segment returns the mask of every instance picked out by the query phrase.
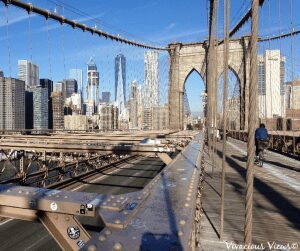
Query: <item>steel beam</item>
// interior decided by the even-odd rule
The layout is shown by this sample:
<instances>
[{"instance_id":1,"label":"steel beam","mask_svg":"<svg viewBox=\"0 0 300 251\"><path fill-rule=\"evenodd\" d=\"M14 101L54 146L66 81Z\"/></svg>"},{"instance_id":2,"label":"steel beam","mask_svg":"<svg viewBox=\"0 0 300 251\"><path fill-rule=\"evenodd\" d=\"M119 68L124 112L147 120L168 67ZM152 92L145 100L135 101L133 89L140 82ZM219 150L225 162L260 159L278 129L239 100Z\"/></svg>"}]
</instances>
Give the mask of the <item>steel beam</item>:
<instances>
[{"instance_id":1,"label":"steel beam","mask_svg":"<svg viewBox=\"0 0 300 251\"><path fill-rule=\"evenodd\" d=\"M0 149L5 150L16 150L46 152L54 152L59 153L63 152L90 153L113 153L117 154L132 153L136 153L145 154L161 152L173 152L176 150L175 147L165 147L165 145L144 145L140 144L138 145L105 145L91 144L81 145L75 144L77 145L67 144L48 144L29 142L28 143L22 142L0 142Z\"/></svg>"},{"instance_id":2,"label":"steel beam","mask_svg":"<svg viewBox=\"0 0 300 251\"><path fill-rule=\"evenodd\" d=\"M157 153L157 156L167 165L169 165L172 161L172 159L168 154L164 153Z\"/></svg>"},{"instance_id":3,"label":"steel beam","mask_svg":"<svg viewBox=\"0 0 300 251\"><path fill-rule=\"evenodd\" d=\"M91 238L89 234L83 227L78 220L73 215L54 213L47 212L47 213L42 214L39 218L42 223L45 227L50 233L62 249L63 250L78 250L82 248Z\"/></svg>"}]
</instances>

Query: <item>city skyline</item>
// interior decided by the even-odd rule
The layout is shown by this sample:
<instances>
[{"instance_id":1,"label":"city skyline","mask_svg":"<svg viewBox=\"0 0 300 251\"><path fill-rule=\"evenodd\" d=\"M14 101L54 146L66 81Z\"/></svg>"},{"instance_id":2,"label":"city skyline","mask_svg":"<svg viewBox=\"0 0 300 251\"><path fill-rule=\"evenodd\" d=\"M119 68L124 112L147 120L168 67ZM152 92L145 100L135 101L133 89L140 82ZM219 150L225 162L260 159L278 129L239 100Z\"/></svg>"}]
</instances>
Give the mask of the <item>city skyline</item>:
<instances>
[{"instance_id":1,"label":"city skyline","mask_svg":"<svg viewBox=\"0 0 300 251\"><path fill-rule=\"evenodd\" d=\"M96 57L99 70L104 73L101 77L99 85L100 91L110 91L114 96L114 56L122 53L127 59L128 65L135 65L135 67L128 67L126 82L130 83L133 79L143 84L143 56L144 50L124 45L117 46L103 38L99 39L95 36L86 36L80 32L76 32L70 36L64 35L64 49L62 48L61 33L67 30L58 24L49 24L49 38L47 34L47 25L41 22L34 14L31 18L32 30L28 32L28 13L11 6L9 10L9 35L7 40L4 15L0 19L3 23L0 32L0 39L6 43L15 39L25 42L10 45L10 59L8 59L7 46L0 48L0 55L5 55L0 63L0 67L4 72L6 76L16 77L17 67L16 63L18 59L30 59L40 67L40 78L48 78L55 82L68 78L68 69L85 69L85 64L92 54ZM131 38L130 34L134 34L143 40L165 45L173 41L180 41L187 42L202 41L206 39L207 22L203 20L197 23L191 21L202 11L206 11L206 7L196 0L192 0L188 6L178 1L172 3L173 7L171 12L166 3L161 4L160 9L156 9L158 2L149 3L143 0L135 3L122 3L113 1L108 3L94 2L93 6L101 8L101 14L89 5L83 7L92 14L88 17L83 17L71 12L64 13L66 16L77 21L109 31L122 36ZM279 25L277 20L268 20L268 14L266 8L260 17L262 23L267 24L261 31L260 36L266 36L270 33L275 35L293 28L292 24L296 29L300 25L297 11L300 7L300 2L294 1L293 9L294 15L294 22L283 20ZM280 48L283 55L287 57L287 81L291 81L291 53L289 43L281 43L272 40L269 44L263 43L259 45L259 54L266 48L273 49ZM250 2L243 4L237 1L231 3L233 9L238 9L241 13L231 13L236 19L243 14ZM189 98L192 111L198 105L199 97L191 93L194 98ZM33 3L50 10L55 9L51 3L42 1ZM108 19L112 26L103 24L100 20L106 20L113 11L120 14ZM146 14L154 10L165 15L159 15L157 20ZM290 12L288 5L282 4L281 9L282 16ZM182 11L189 11L189 20L178 14ZM244 30L249 30L249 23L238 34L247 34ZM63 14L63 8L56 6L57 14ZM167 91L162 84L160 92L166 96ZM294 36L294 44L299 43L299 36ZM299 55L300 50L296 47L293 55ZM5 14L5 7L0 5L0 12ZM300 72L294 72L294 78L300 77ZM144 22L135 22L140 16ZM165 64L160 64L163 72L168 70L163 68ZM220 17L218 26L222 27L222 22ZM126 89L127 94L130 88L128 83ZM125 30L129 33L122 34L121 30ZM84 70L83 79L86 79ZM198 81L193 78L189 81ZM271 11L276 7L271 6ZM204 85L202 80L199 85ZM136 8L141 12L135 12ZM163 57L168 58L167 53ZM222 29L219 29L222 35ZM187 7L192 6L196 8Z\"/></svg>"}]
</instances>

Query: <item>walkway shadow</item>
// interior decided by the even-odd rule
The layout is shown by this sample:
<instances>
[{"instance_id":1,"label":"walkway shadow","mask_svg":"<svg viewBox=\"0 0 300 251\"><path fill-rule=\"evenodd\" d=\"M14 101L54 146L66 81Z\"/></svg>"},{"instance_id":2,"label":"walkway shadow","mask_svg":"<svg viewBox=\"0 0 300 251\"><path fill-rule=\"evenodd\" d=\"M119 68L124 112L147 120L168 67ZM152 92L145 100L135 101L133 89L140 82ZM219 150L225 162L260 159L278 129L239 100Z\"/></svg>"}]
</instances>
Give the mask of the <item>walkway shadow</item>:
<instances>
[{"instance_id":1,"label":"walkway shadow","mask_svg":"<svg viewBox=\"0 0 300 251\"><path fill-rule=\"evenodd\" d=\"M164 189L163 189L166 207L166 210L168 214L169 227L171 233L166 233L160 234L148 232L144 233L142 238L142 242L139 250L144 251L154 250L161 251L167 250L182 251L184 250L182 246L181 242L177 235L178 231L178 228L176 220L176 216L173 208L172 203L170 196L167 182L166 178L163 172L160 174Z\"/></svg>"},{"instance_id":2,"label":"walkway shadow","mask_svg":"<svg viewBox=\"0 0 300 251\"><path fill-rule=\"evenodd\" d=\"M300 221L299 223L300 208L296 207L292 202L279 192L274 189L269 185L262 181L257 177L254 177L254 187L258 192L264 196L266 200L273 204L288 221L292 224L294 228L300 230ZM246 180L246 169L241 166L231 157L227 157L226 160L229 166L236 170L244 180L245 182ZM217 151L218 156L222 157L222 152L218 150Z\"/></svg>"},{"instance_id":3,"label":"walkway shadow","mask_svg":"<svg viewBox=\"0 0 300 251\"><path fill-rule=\"evenodd\" d=\"M160 234L148 232L147 232L143 234L142 238L142 242L139 250L142 251L151 251L149 250L162 251L168 250L177 251L183 251L183 249L179 241L178 242L178 238L173 235L167 234Z\"/></svg>"}]
</instances>

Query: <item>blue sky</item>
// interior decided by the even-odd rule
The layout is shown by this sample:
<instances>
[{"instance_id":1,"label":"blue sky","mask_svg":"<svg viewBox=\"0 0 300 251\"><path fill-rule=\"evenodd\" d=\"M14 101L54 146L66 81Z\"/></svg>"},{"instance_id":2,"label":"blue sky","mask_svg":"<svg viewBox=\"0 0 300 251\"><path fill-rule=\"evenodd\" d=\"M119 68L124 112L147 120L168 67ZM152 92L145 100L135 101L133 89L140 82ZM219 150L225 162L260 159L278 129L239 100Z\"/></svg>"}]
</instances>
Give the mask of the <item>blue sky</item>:
<instances>
[{"instance_id":1,"label":"blue sky","mask_svg":"<svg viewBox=\"0 0 300 251\"><path fill-rule=\"evenodd\" d=\"M90 56L94 56L100 72L100 91L107 90L111 91L113 97L114 83L114 57L119 53L123 53L127 59L127 88L129 93L129 81L136 79L140 84L144 81L143 62L144 50L109 41L71 28L66 26L63 27L53 21L49 20L48 25L43 17L33 15L29 18L27 13L12 6L8 8L8 27L6 23L6 9L0 2L0 66L7 76L17 77L17 59L31 59L40 66L40 78L52 78L54 82L68 77L70 68L81 68L85 71L86 63ZM204 40L208 38L207 23L207 0L162 0L158 1L138 0L112 0L108 1L90 0L85 1L73 0L30 0L32 4L52 11L91 26L97 25L97 27L113 34L119 34L124 37L138 41L163 46L173 41L187 42ZM282 31L288 31L291 27L300 28L300 21L299 14L300 0L292 0L292 5L293 20L290 19L290 0L280 0L280 19L278 9L278 0L266 0L260 16L260 34L264 36L269 34L274 35ZM260 44L259 50L280 48L287 57L287 79L291 78L292 73L291 69L294 68L294 75L299 75L299 61L300 51L299 46L300 42L298 36L293 38L293 47L294 62L291 57L291 39ZM187 90L192 111L198 112L202 109L198 98L204 87L203 80L196 74L191 74L186 83ZM166 100L167 96L168 57L167 53L160 53L160 92L162 100ZM251 0L231 0L231 25L235 24L250 6ZM219 36L222 37L223 1L220 1ZM237 36L249 34L250 28L249 23L238 32ZM237 82L233 78L232 85ZM89 13L86 16L82 12Z\"/></svg>"}]
</instances>

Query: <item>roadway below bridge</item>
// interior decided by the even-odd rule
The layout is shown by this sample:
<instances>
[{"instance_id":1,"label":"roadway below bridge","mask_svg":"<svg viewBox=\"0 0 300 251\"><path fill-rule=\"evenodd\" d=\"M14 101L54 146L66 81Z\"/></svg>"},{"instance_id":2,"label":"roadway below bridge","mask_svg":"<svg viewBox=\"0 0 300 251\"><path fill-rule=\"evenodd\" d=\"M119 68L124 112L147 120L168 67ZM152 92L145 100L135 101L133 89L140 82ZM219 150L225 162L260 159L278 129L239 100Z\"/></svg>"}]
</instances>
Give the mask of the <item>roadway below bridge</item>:
<instances>
[{"instance_id":1,"label":"roadway below bridge","mask_svg":"<svg viewBox=\"0 0 300 251\"><path fill-rule=\"evenodd\" d=\"M149 157L141 157L136 159L127 161L119 166L107 170L97 175L91 180L87 182L79 182L76 186L72 186L72 191L78 191L105 194L110 194L114 195L133 192L142 189L162 170L165 165L159 158ZM0 250L24 251L35 250L50 250L48 251L60 250L59 246L46 230L40 223L9 219L0 223Z\"/></svg>"},{"instance_id":2,"label":"roadway below bridge","mask_svg":"<svg viewBox=\"0 0 300 251\"><path fill-rule=\"evenodd\" d=\"M286 245L298 245L298 248L288 249L281 248L280 250L300 250L300 217L300 161L295 160L274 152L267 151L263 167L254 166L253 221L253 243L265 247L265 250L275 250L268 247L273 243L287 247ZM206 148L204 162L205 178L203 183L202 202L204 214L201 220L200 242L201 246L200 250L245 250L234 245L244 243L244 235L246 188L246 178L247 144L243 142L228 137L227 146L226 171L225 191L224 214L224 232L223 241L219 241L220 228L221 196L222 142L217 143L215 158L215 165L214 172L212 172L212 159L208 156ZM229 246L226 245L225 240Z\"/></svg>"}]
</instances>

